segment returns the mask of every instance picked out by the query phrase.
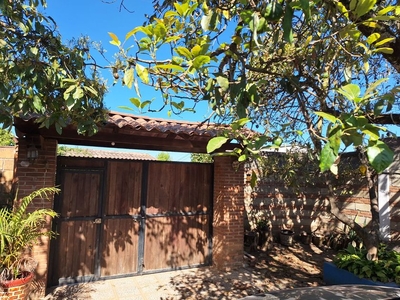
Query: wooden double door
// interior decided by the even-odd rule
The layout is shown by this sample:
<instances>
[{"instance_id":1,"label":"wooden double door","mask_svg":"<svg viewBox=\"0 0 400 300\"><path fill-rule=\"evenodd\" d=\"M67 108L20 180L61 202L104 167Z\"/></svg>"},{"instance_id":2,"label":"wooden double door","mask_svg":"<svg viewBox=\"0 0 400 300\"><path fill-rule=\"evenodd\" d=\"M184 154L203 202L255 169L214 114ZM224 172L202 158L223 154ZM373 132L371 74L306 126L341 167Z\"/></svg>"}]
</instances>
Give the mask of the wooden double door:
<instances>
[{"instance_id":1,"label":"wooden double door","mask_svg":"<svg viewBox=\"0 0 400 300\"><path fill-rule=\"evenodd\" d=\"M208 164L177 163L150 161L133 161L82 159L59 157L58 164L57 180L62 192L55 199L55 209L60 216L53 221L53 228L59 235L52 241L49 266L49 286L69 283L89 281L109 277L118 277L211 264L211 229L212 207L212 165Z\"/></svg>"}]
</instances>

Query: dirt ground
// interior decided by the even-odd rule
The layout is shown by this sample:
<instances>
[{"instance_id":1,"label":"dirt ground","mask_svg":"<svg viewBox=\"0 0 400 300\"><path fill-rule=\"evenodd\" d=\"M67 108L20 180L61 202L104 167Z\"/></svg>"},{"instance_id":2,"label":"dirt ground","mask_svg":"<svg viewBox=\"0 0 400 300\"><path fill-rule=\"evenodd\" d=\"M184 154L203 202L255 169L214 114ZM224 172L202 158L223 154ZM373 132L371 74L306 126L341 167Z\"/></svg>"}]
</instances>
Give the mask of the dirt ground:
<instances>
[{"instance_id":1,"label":"dirt ground","mask_svg":"<svg viewBox=\"0 0 400 300\"><path fill-rule=\"evenodd\" d=\"M72 299L87 300L91 299L102 300L146 300L150 299L165 300L235 300L247 296L269 291L287 289L299 287L324 285L322 278L322 272L323 262L332 260L336 252L330 249L296 243L289 247L273 242L271 249L266 251L254 251L249 255L245 255L245 260L242 267L223 272L217 270L213 267L205 267L153 274L101 281L97 281L54 288L49 289L45 299Z\"/></svg>"},{"instance_id":2,"label":"dirt ground","mask_svg":"<svg viewBox=\"0 0 400 300\"><path fill-rule=\"evenodd\" d=\"M246 262L242 268L237 269L226 272L217 272L212 269L200 270L194 274L172 277L170 283L181 296L179 299L238 299L245 296L269 291L287 289L296 287L315 286L324 285L322 278L322 267L324 261L332 261L336 251L326 248L318 248L313 245L306 245L299 243L295 243L289 247L274 243L271 250L253 252L250 257L246 255ZM177 299L176 297L170 298L167 297L163 300Z\"/></svg>"}]
</instances>

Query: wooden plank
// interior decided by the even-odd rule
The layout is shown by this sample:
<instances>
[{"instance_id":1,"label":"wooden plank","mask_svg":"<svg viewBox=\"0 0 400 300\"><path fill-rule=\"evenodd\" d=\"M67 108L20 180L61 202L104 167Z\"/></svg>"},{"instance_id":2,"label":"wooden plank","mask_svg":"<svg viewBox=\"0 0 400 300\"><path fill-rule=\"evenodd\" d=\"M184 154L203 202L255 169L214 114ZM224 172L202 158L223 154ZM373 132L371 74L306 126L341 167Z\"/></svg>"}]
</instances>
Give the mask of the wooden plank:
<instances>
[{"instance_id":1,"label":"wooden plank","mask_svg":"<svg viewBox=\"0 0 400 300\"><path fill-rule=\"evenodd\" d=\"M61 157L60 155L57 159L57 166L64 168L66 167L69 168L87 168L85 169L94 168L104 168L106 160L102 159L90 159L86 158L70 157Z\"/></svg>"},{"instance_id":2,"label":"wooden plank","mask_svg":"<svg viewBox=\"0 0 400 300\"><path fill-rule=\"evenodd\" d=\"M65 172L64 181L62 188L62 196L63 196L61 212L61 217L73 217L92 216L96 216L98 211L99 189L100 175L93 173L81 173Z\"/></svg>"},{"instance_id":3,"label":"wooden plank","mask_svg":"<svg viewBox=\"0 0 400 300\"><path fill-rule=\"evenodd\" d=\"M167 269L171 269L209 263L209 231L211 219L211 215L193 215L189 216L184 214L209 213L212 200L212 166L203 164L164 163L150 162L148 178L149 183L147 192L148 196L146 213L148 217L146 221L145 236L144 271ZM183 215L170 215L172 214L181 214Z\"/></svg>"},{"instance_id":4,"label":"wooden plank","mask_svg":"<svg viewBox=\"0 0 400 300\"><path fill-rule=\"evenodd\" d=\"M76 279L82 276L94 275L94 268L96 245L96 227L91 221L70 221L61 223L60 232L63 234L60 234L58 242L58 254L57 252L58 262L56 270L54 274L53 282L58 282L58 279L63 278L65 279L70 278Z\"/></svg>"},{"instance_id":5,"label":"wooden plank","mask_svg":"<svg viewBox=\"0 0 400 300\"><path fill-rule=\"evenodd\" d=\"M147 211L148 214L183 212L190 212L205 211L209 210L210 204L212 200L212 169L210 165L204 164L159 163L152 162L149 166L149 177Z\"/></svg>"},{"instance_id":6,"label":"wooden plank","mask_svg":"<svg viewBox=\"0 0 400 300\"><path fill-rule=\"evenodd\" d=\"M113 161L109 162L108 171L108 194L105 207L105 215L136 215L139 213L141 192L142 172L142 162L129 162Z\"/></svg>"},{"instance_id":7,"label":"wooden plank","mask_svg":"<svg viewBox=\"0 0 400 300\"><path fill-rule=\"evenodd\" d=\"M145 249L144 258L144 271L167 269L175 269L183 267L189 267L202 264L208 264L209 254L209 216L193 216L163 217L151 218L146 221Z\"/></svg>"},{"instance_id":8,"label":"wooden plank","mask_svg":"<svg viewBox=\"0 0 400 300\"><path fill-rule=\"evenodd\" d=\"M119 275L137 273L138 241L139 223L131 219L109 219L104 222L103 233L103 243L101 265L101 276Z\"/></svg>"}]
</instances>

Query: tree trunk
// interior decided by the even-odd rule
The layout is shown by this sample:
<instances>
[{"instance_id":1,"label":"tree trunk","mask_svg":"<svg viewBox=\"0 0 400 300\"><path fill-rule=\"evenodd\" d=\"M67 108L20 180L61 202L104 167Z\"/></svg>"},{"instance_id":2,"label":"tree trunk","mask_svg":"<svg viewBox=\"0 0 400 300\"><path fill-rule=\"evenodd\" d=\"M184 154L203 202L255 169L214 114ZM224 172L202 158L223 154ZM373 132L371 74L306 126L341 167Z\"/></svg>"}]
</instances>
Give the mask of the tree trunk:
<instances>
[{"instance_id":1,"label":"tree trunk","mask_svg":"<svg viewBox=\"0 0 400 300\"><path fill-rule=\"evenodd\" d=\"M338 207L336 202L337 200L331 183L329 179L326 180L330 196L328 198L330 203L331 209L331 213L340 221L355 231L358 236L362 239L363 243L366 248L368 253L367 258L371 260L378 260L378 247L380 242L379 227L379 214L378 201L376 191L376 181L377 175L375 172L367 171L368 188L369 192L370 204L372 218L371 222L368 227L363 227L354 220L346 216Z\"/></svg>"}]
</instances>

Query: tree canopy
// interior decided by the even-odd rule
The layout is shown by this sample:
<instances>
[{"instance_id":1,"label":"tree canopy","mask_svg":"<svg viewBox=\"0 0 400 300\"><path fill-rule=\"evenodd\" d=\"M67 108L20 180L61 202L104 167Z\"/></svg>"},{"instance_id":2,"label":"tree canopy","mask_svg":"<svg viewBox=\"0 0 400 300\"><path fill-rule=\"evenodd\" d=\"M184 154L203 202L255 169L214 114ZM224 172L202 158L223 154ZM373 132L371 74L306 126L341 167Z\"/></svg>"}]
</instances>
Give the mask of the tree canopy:
<instances>
[{"instance_id":1,"label":"tree canopy","mask_svg":"<svg viewBox=\"0 0 400 300\"><path fill-rule=\"evenodd\" d=\"M171 161L171 157L169 153L167 152L160 152L157 156L157 160L160 161Z\"/></svg>"},{"instance_id":2,"label":"tree canopy","mask_svg":"<svg viewBox=\"0 0 400 300\"><path fill-rule=\"evenodd\" d=\"M239 160L244 161L264 146L278 146L283 141L290 143L309 144L321 157L321 169L336 172L339 152L351 147L368 149L368 159L373 168L381 173L392 161L393 153L381 140L381 135L385 128L372 124L370 120L383 113L393 112L396 107L398 75L395 62L385 60L384 55L389 56L395 52L391 45L396 38L383 33L382 28L393 28L397 25L400 8L393 3L382 1L278 1L187 1L157 3L159 10L145 25L134 28L122 39L110 32L111 43L118 47L118 57L114 65L114 71L126 86L135 88L138 97L131 99L132 104L142 109L153 103L142 100L138 83L154 86L162 95L161 107L169 106L172 112L191 110L199 101L208 101L214 112L211 118L232 124L232 130L224 137L219 137L209 149L214 150L225 141L236 137L246 148L236 150ZM239 134L239 129L245 125L261 133L255 140Z\"/></svg>"},{"instance_id":3,"label":"tree canopy","mask_svg":"<svg viewBox=\"0 0 400 300\"><path fill-rule=\"evenodd\" d=\"M8 130L0 129L0 146L14 146L15 144L15 138L13 134L9 131Z\"/></svg>"},{"instance_id":4,"label":"tree canopy","mask_svg":"<svg viewBox=\"0 0 400 300\"><path fill-rule=\"evenodd\" d=\"M46 6L45 0L19 1L0 1L0 122L5 128L12 125L14 116L26 117L34 115L40 124L47 127L54 125L59 133L68 124L76 124L80 133L94 134L97 130L97 124L106 118L103 103L103 97L106 90L106 86L99 76L96 64L89 52L90 45L87 39L81 38L70 45L64 45L56 28L55 21L39 12L39 9Z\"/></svg>"}]
</instances>

